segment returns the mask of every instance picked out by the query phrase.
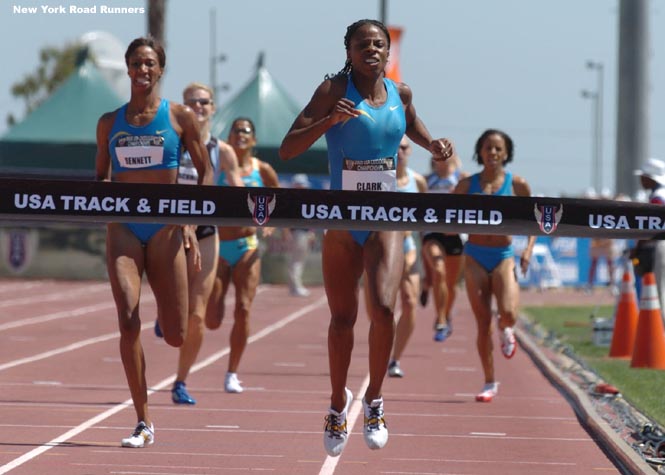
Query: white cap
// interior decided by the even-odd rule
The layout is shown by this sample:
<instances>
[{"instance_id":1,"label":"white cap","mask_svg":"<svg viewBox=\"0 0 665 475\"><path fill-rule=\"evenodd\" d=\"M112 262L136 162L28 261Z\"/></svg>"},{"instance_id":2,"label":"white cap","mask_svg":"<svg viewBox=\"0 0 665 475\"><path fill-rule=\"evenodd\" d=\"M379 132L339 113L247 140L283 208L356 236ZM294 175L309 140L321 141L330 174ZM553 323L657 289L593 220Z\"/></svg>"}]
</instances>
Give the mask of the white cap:
<instances>
[{"instance_id":1,"label":"white cap","mask_svg":"<svg viewBox=\"0 0 665 475\"><path fill-rule=\"evenodd\" d=\"M665 185L665 162L659 159L655 158L649 158L645 163L640 169L634 171L634 174L638 176L646 176L652 179L656 182L661 185Z\"/></svg>"}]
</instances>

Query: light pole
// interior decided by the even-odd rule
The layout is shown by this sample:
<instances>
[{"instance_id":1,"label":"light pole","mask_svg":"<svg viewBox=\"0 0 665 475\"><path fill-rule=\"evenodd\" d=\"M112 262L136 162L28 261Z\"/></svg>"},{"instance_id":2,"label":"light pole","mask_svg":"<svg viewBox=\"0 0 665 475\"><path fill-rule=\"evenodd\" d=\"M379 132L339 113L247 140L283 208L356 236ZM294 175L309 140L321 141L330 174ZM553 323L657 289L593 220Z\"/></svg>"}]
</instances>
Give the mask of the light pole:
<instances>
[{"instance_id":1,"label":"light pole","mask_svg":"<svg viewBox=\"0 0 665 475\"><path fill-rule=\"evenodd\" d=\"M591 184L592 189L598 194L601 192L602 182L599 171L599 156L598 143L599 145L598 134L597 113L598 109L597 105L599 97L597 91L581 90L581 96L586 99L590 99L592 103L591 114L591 122L593 126L592 137L592 149Z\"/></svg>"},{"instance_id":2,"label":"light pole","mask_svg":"<svg viewBox=\"0 0 665 475\"><path fill-rule=\"evenodd\" d=\"M217 64L226 61L226 55L222 54L217 55L216 45L216 9L212 8L210 12L210 86L212 89L215 97L220 90L229 90L229 83L224 83L220 85L217 84L217 77L216 73L217 69Z\"/></svg>"},{"instance_id":3,"label":"light pole","mask_svg":"<svg viewBox=\"0 0 665 475\"><path fill-rule=\"evenodd\" d=\"M603 94L603 87L604 66L602 62L588 60L586 64L587 69L596 71L597 75L597 82L595 94L595 120L594 118L595 127L594 138L595 142L594 169L596 174L596 178L595 182L597 187L597 191L601 194L603 186Z\"/></svg>"}]
</instances>

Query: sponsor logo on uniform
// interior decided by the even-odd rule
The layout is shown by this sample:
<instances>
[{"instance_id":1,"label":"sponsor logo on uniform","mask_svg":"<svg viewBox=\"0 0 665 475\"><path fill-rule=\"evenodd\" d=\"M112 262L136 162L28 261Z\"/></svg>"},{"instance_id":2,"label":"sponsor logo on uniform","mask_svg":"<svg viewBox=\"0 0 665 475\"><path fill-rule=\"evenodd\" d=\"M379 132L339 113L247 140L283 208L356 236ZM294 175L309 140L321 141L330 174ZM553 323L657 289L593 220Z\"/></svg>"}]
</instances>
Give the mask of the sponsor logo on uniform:
<instances>
[{"instance_id":1,"label":"sponsor logo on uniform","mask_svg":"<svg viewBox=\"0 0 665 475\"><path fill-rule=\"evenodd\" d=\"M248 193L247 200L249 210L252 214L253 221L258 225L261 226L267 223L276 205L276 196L258 195L253 196Z\"/></svg>"},{"instance_id":2,"label":"sponsor logo on uniform","mask_svg":"<svg viewBox=\"0 0 665 475\"><path fill-rule=\"evenodd\" d=\"M563 213L563 205L559 204L558 206L552 205L539 205L535 202L534 207L534 215L542 232L549 234L553 233L557 228Z\"/></svg>"}]
</instances>

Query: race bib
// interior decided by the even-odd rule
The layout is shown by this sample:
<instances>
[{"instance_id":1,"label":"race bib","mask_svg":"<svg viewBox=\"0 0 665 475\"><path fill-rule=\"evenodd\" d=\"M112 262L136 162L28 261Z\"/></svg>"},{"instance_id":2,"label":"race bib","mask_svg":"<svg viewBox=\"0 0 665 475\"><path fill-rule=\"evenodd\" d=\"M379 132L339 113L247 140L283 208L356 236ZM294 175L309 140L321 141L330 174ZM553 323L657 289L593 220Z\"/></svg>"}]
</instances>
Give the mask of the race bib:
<instances>
[{"instance_id":1,"label":"race bib","mask_svg":"<svg viewBox=\"0 0 665 475\"><path fill-rule=\"evenodd\" d=\"M363 191L396 191L396 159L391 157L369 160L355 160L343 159L342 182L342 189L346 190Z\"/></svg>"},{"instance_id":2,"label":"race bib","mask_svg":"<svg viewBox=\"0 0 665 475\"><path fill-rule=\"evenodd\" d=\"M126 136L118 139L115 149L118 160L120 164L123 168L137 169L157 166L163 164L163 157L164 153L163 148L164 138L160 136Z\"/></svg>"},{"instance_id":3,"label":"race bib","mask_svg":"<svg viewBox=\"0 0 665 475\"><path fill-rule=\"evenodd\" d=\"M192 160L188 158L188 159L182 159L178 169L178 184L198 184L198 170L194 166Z\"/></svg>"}]
</instances>

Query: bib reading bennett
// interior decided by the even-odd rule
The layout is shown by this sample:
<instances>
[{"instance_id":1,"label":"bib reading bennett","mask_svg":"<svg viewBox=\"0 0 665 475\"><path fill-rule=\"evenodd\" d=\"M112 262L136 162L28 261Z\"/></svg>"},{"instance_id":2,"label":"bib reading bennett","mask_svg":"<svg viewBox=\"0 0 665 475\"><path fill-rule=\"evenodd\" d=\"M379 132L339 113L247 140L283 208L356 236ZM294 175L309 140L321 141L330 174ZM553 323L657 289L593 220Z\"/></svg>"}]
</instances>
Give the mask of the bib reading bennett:
<instances>
[{"instance_id":1,"label":"bib reading bennett","mask_svg":"<svg viewBox=\"0 0 665 475\"><path fill-rule=\"evenodd\" d=\"M346 97L354 102L361 115L336 124L325 133L327 143L331 182L331 189L338 190L373 191L396 191L396 179L397 149L406 129L406 123L404 111L397 87L392 80L384 78L383 82L387 92L386 102L382 106L374 107L366 103L361 97L353 83L351 75L347 75ZM370 232L353 231L354 239L362 245Z\"/></svg>"},{"instance_id":2,"label":"bib reading bennett","mask_svg":"<svg viewBox=\"0 0 665 475\"><path fill-rule=\"evenodd\" d=\"M145 126L134 126L126 122L126 114L127 104L123 105L117 112L109 138L108 146L111 159L113 173L126 172L147 169L173 169L179 166L182 146L180 138L177 133L172 127L169 114L170 109L168 100L162 99L153 120ZM124 223L144 245L165 225L156 223Z\"/></svg>"},{"instance_id":3,"label":"bib reading bennett","mask_svg":"<svg viewBox=\"0 0 665 475\"><path fill-rule=\"evenodd\" d=\"M180 138L172 126L169 117L169 102L163 98L153 120L149 124L139 127L126 123L126 104L118 110L109 139L109 152L112 159L112 167L114 173L132 170L145 169L164 169L177 168L180 162L181 146Z\"/></svg>"}]
</instances>

